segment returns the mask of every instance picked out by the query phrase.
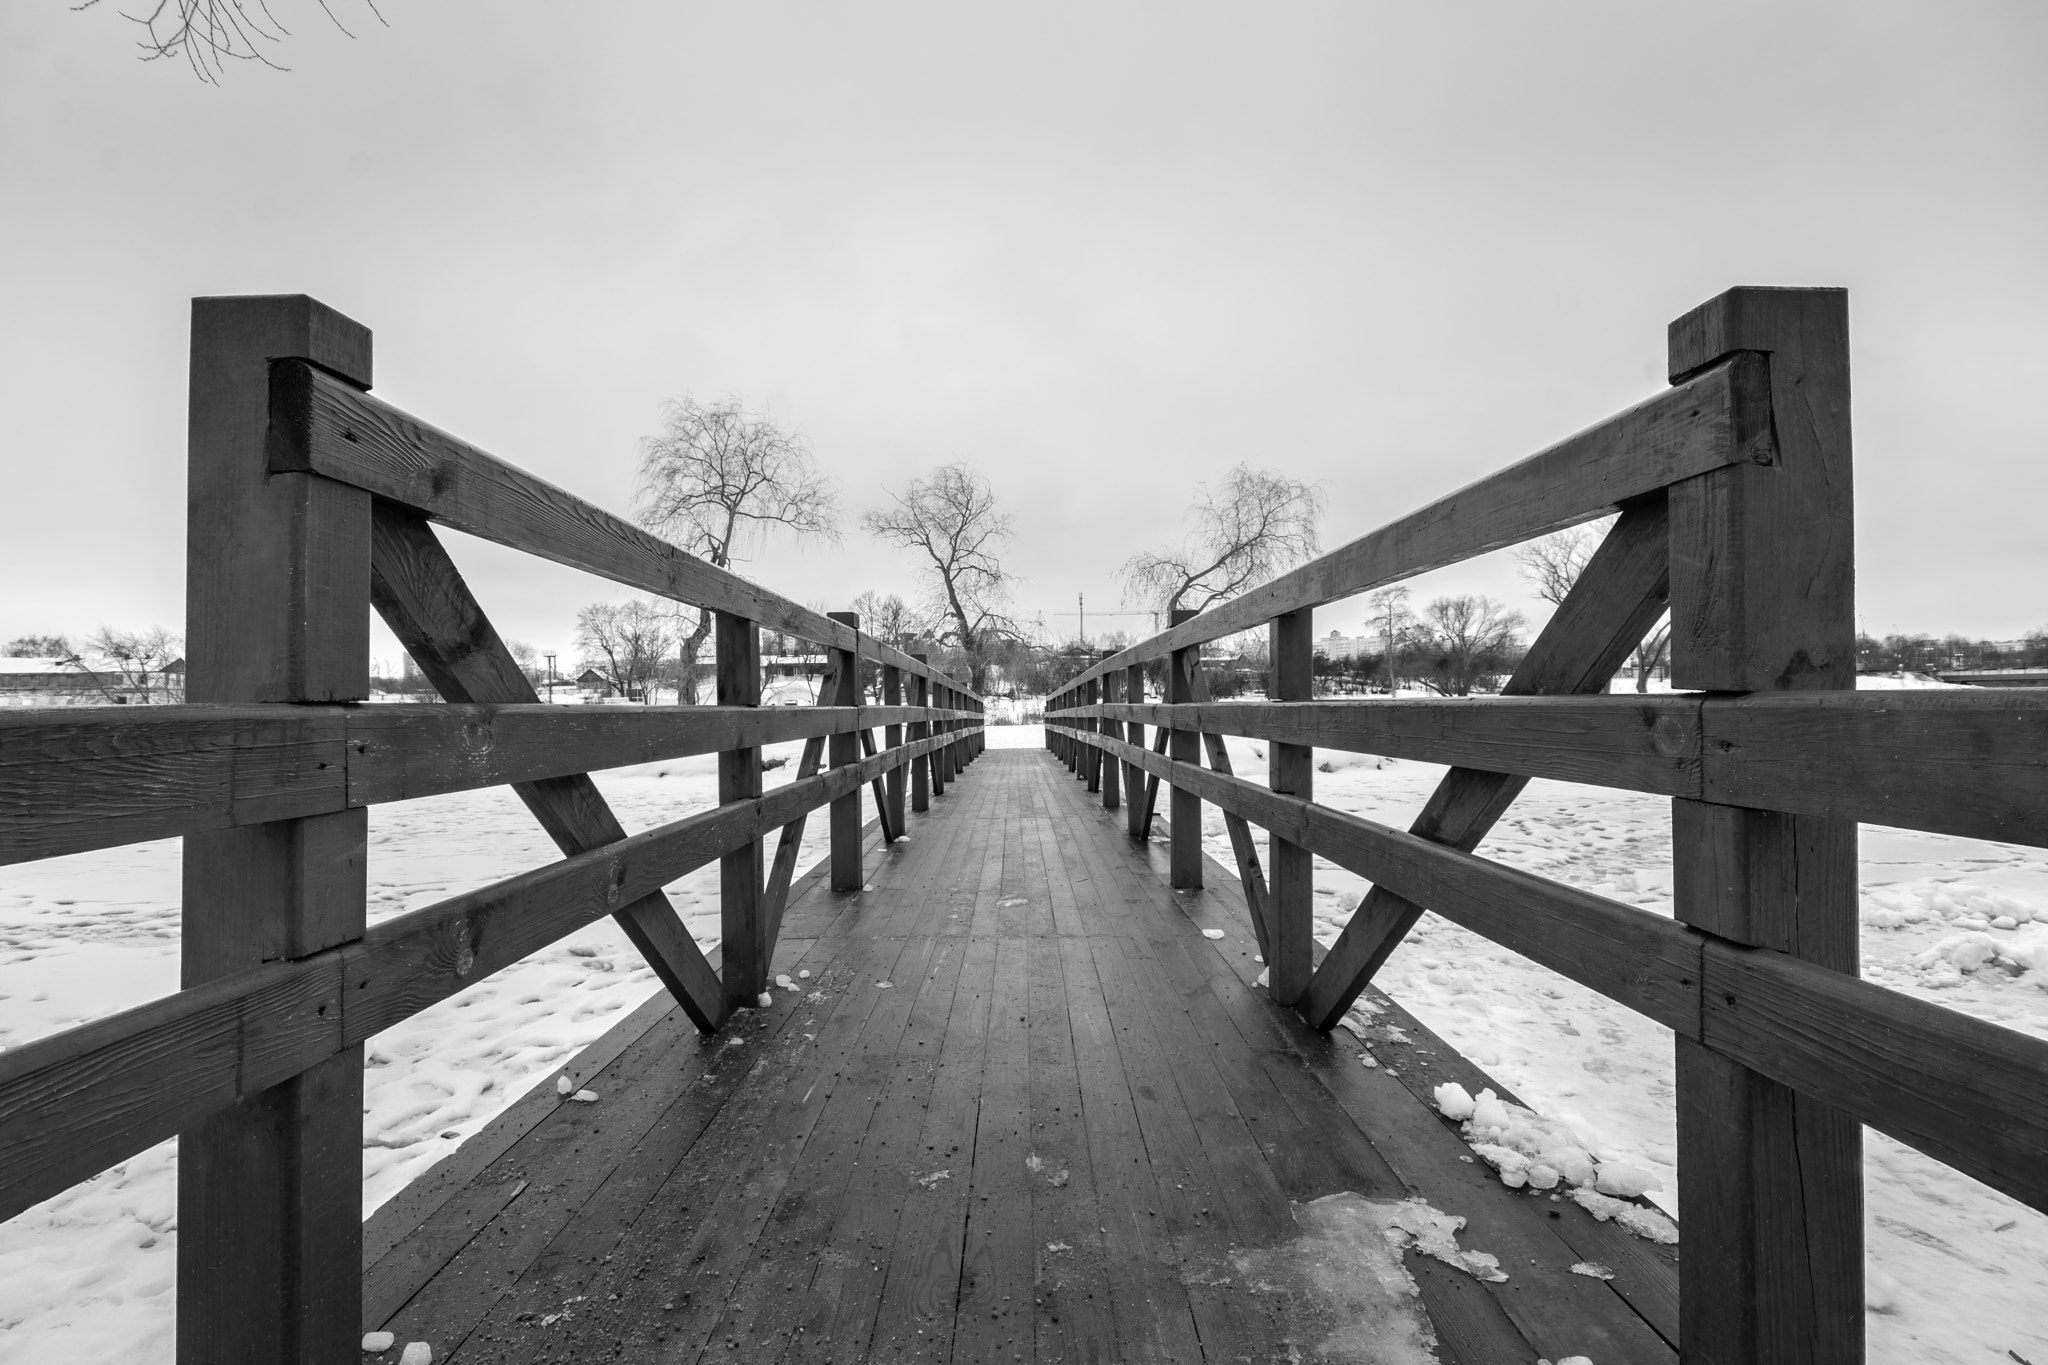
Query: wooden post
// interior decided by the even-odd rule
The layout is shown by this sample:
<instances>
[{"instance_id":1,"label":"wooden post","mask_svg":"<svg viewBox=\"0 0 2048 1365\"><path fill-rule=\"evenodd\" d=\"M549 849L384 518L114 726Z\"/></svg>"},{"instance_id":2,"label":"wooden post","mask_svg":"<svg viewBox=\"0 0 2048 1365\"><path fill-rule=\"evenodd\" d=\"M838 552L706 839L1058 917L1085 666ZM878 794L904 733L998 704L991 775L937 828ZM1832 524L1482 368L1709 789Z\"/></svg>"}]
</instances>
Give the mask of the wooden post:
<instances>
[{"instance_id":1,"label":"wooden post","mask_svg":"<svg viewBox=\"0 0 2048 1365\"><path fill-rule=\"evenodd\" d=\"M720 973L727 1008L752 1007L767 984L773 947L763 911L764 845L758 838L741 848L720 857L722 951ZM719 611L715 615L716 699L719 706L758 707L761 703L759 631L755 622ZM750 747L720 752L718 772L718 797L720 804L757 799L763 790L760 748Z\"/></svg>"},{"instance_id":2,"label":"wooden post","mask_svg":"<svg viewBox=\"0 0 2048 1365\"><path fill-rule=\"evenodd\" d=\"M1104 754L1101 787L1104 809L1116 810L1120 803L1120 762ZM1117 704L1121 699L1122 674L1119 669L1105 674L1102 680L1102 699L1105 704ZM1121 723L1105 719L1097 728L1106 737L1121 738ZM1108 657L1109 651L1104 651L1104 658Z\"/></svg>"},{"instance_id":3,"label":"wooden post","mask_svg":"<svg viewBox=\"0 0 2048 1365\"><path fill-rule=\"evenodd\" d=\"M831 801L829 819L831 888L838 891L857 891L865 884L861 850L862 802L860 786ZM859 654L857 649L833 651L837 658L835 706L856 707L860 701ZM836 768L854 765L859 761L859 738L853 730L834 733L828 743L830 766ZM859 615L852 612L830 612L827 616L858 631Z\"/></svg>"},{"instance_id":4,"label":"wooden post","mask_svg":"<svg viewBox=\"0 0 2048 1365\"><path fill-rule=\"evenodd\" d=\"M1084 776L1087 790L1092 793L1100 792L1103 766L1102 751L1089 744L1084 744ZM1098 704L1101 696L1101 686L1099 681L1091 681L1085 685L1080 704L1091 706ZM1086 734L1099 733L1099 722L1094 719L1084 719L1079 724L1079 729Z\"/></svg>"},{"instance_id":5,"label":"wooden post","mask_svg":"<svg viewBox=\"0 0 2048 1365\"><path fill-rule=\"evenodd\" d=\"M1127 832L1132 839L1141 841L1149 837L1150 812L1145 797L1145 771L1134 764L1125 764L1125 784L1128 790L1127 809ZM1142 664L1132 664L1125 669L1123 692L1127 701L1135 705L1144 703L1144 669ZM1127 742L1141 750L1146 745L1143 722L1132 721L1127 723L1125 737Z\"/></svg>"},{"instance_id":6,"label":"wooden post","mask_svg":"<svg viewBox=\"0 0 2048 1365\"><path fill-rule=\"evenodd\" d=\"M1269 843L1270 887L1268 898L1269 990L1274 1002L1290 1006L1300 999L1313 973L1313 857L1309 850L1273 835ZM1313 699L1312 610L1304 609L1274 618L1270 630L1270 653L1274 684L1272 700L1280 703ZM1269 789L1308 800L1313 798L1313 748L1306 745L1269 743Z\"/></svg>"},{"instance_id":7,"label":"wooden post","mask_svg":"<svg viewBox=\"0 0 2048 1365\"><path fill-rule=\"evenodd\" d=\"M920 755L912 761L911 786L911 807L914 812L923 813L929 810L931 764L928 755ZM931 684L928 677L921 673L913 678L914 705L927 708L933 705ZM932 725L925 721L913 722L910 728L910 738L914 741L930 738ZM928 655L924 653L913 653L912 657L922 664L928 663Z\"/></svg>"},{"instance_id":8,"label":"wooden post","mask_svg":"<svg viewBox=\"0 0 2048 1365\"><path fill-rule=\"evenodd\" d=\"M303 358L365 389L372 382L370 330L305 296L197 298L192 315L188 472L187 699L195 703L327 703L368 697L370 495L310 474L267 474L270 361ZM363 1051L356 1045L179 1135L176 1353L181 1361L353 1362L359 1359ZM357 810L186 836L183 856L182 986L188 988L271 961L303 958L362 937L366 915L366 810ZM340 1031L340 1000L323 1007Z\"/></svg>"},{"instance_id":9,"label":"wooden post","mask_svg":"<svg viewBox=\"0 0 2048 1365\"><path fill-rule=\"evenodd\" d=\"M905 828L905 772L899 765L888 772L885 784L887 807L892 827L899 835ZM882 667L883 705L893 707L903 706L902 674L899 666L885 663ZM903 744L903 725L897 723L884 726L884 746L892 751Z\"/></svg>"},{"instance_id":10,"label":"wooden post","mask_svg":"<svg viewBox=\"0 0 2048 1365\"><path fill-rule=\"evenodd\" d=\"M1177 889L1199 889L1203 884L1200 798L1193 792L1175 784L1170 797L1170 885ZM1166 703L1186 704L1194 702L1194 675L1199 666L1199 644L1173 651L1166 672ZM1169 757L1178 762L1199 766L1201 746L1199 731L1175 729L1171 732ZM1177 608L1170 613L1169 626L1177 626L1199 613Z\"/></svg>"},{"instance_id":11,"label":"wooden post","mask_svg":"<svg viewBox=\"0 0 2048 1365\"><path fill-rule=\"evenodd\" d=\"M1739 350L1767 354L1776 463L1731 466L1675 484L1670 493L1672 680L1675 688L1733 693L1854 687L1853 537L1846 293L1839 290L1733 289L1671 324L1669 365L1673 383ZM1681 1259L1681 1341L1684 1361L1847 1364L1863 1357L1863 1232L1860 1125L1681 1036L1676 1048L1679 1166L1687 1252ZM1677 918L1723 940L1784 953L1853 975L1858 969L1856 826L1847 821L1720 806L1674 800L1674 905Z\"/></svg>"}]
</instances>

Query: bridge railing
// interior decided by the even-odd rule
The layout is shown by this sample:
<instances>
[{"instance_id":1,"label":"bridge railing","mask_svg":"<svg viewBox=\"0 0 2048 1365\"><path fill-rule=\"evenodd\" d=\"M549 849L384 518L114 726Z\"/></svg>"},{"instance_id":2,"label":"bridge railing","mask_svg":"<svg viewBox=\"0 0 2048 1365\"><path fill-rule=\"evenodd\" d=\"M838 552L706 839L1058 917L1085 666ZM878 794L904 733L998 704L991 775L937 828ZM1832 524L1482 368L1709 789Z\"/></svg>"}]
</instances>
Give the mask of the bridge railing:
<instances>
[{"instance_id":1,"label":"bridge railing","mask_svg":"<svg viewBox=\"0 0 2048 1365\"><path fill-rule=\"evenodd\" d=\"M1863 1342L1861 1124L1878 1129L2038 1209L2048 1211L2048 1043L1858 979L1857 821L2048 847L2048 691L1856 693L1847 299L1841 290L1734 289L1672 323L1669 390L1281 577L1100 661L1048 702L1048 744L1113 807L1125 793L1131 835L1146 838L1159 783L1172 788L1170 874L1176 887L1201 885L1201 802L1222 808L1274 998L1323 1030L1335 1024L1426 908L1659 1021L1676 1035L1683 1358L1704 1361L1860 1361ZM1314 701L1310 676L1313 609L1425 571L1617 511L1619 519L1497 699ZM1675 871L1672 920L1472 854L1531 776L1619 787L1671 798ZM1311 754L1317 745L1452 765L1411 829L1403 832L1314 802ZM1201 644L1264 625L1270 632L1273 686L1265 703L1207 701L1198 661ZM1372 889L1318 967L1312 959L1310 869L1318 856L1371 880ZM1606 695L1611 678L1668 606L1675 696ZM1253 736L1270 744L1267 784L1232 775L1221 735ZM1164 661L1164 699L1144 702L1144 666ZM1269 830L1269 868L1261 866L1251 824Z\"/></svg>"},{"instance_id":2,"label":"bridge railing","mask_svg":"<svg viewBox=\"0 0 2048 1365\"><path fill-rule=\"evenodd\" d=\"M861 886L862 786L871 786L883 838L902 834L906 802L919 811L980 751L982 700L928 660L863 634L853 613L820 614L705 562L370 395L370 331L305 296L195 300L189 444L187 705L0 712L0 865L173 836L183 836L182 986L175 995L0 1053L0 1219L14 1214L168 1137L179 1136L178 1357L186 1360L357 1359L364 1040L605 915L614 917L697 1027L710 1032L763 991L809 812L829 807L832 887ZM437 537L443 525L714 613L716 706L588 708L544 705ZM563 851L563 860L371 925L367 923L367 808L373 804L509 783ZM610 767L715 751L720 755L716 807L628 837L587 773ZM764 627L824 645L830 665L814 708L762 708L759 632ZM444 699L440 704L369 706L369 616L375 608ZM715 971L660 888L714 860L721 865L721 961ZM793 781L763 790L761 745L806 740ZM864 704L860 663L879 665L883 705Z\"/></svg>"}]
</instances>

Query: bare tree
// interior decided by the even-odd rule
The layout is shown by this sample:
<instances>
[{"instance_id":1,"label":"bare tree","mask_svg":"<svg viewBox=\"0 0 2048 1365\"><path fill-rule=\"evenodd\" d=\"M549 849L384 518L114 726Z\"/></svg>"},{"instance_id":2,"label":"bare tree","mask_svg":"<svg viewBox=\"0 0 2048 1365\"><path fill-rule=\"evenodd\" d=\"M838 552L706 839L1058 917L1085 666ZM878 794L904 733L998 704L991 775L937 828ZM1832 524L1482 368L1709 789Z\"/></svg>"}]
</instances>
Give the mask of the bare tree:
<instances>
[{"instance_id":1,"label":"bare tree","mask_svg":"<svg viewBox=\"0 0 2048 1365\"><path fill-rule=\"evenodd\" d=\"M1538 599L1560 606L1615 522L1611 517L1554 533L1522 545L1512 553L1518 571L1530 584ZM1657 624L1632 655L1630 663L1636 673L1636 691L1646 692L1650 675L1668 657L1670 625L1668 615Z\"/></svg>"},{"instance_id":2,"label":"bare tree","mask_svg":"<svg viewBox=\"0 0 2048 1365\"><path fill-rule=\"evenodd\" d=\"M1416 619L1409 605L1410 589L1404 585L1396 585L1375 591L1368 599L1368 626L1381 641L1386 672L1387 689L1390 696L1398 691L1398 663L1402 650L1411 641Z\"/></svg>"},{"instance_id":3,"label":"bare tree","mask_svg":"<svg viewBox=\"0 0 2048 1365\"><path fill-rule=\"evenodd\" d=\"M1426 671L1423 684L1443 695L1467 695L1488 676L1505 671L1519 645L1519 633L1525 623L1521 613L1508 609L1482 595L1468 594L1435 599L1426 608L1414 631L1414 650Z\"/></svg>"},{"instance_id":4,"label":"bare tree","mask_svg":"<svg viewBox=\"0 0 2048 1365\"><path fill-rule=\"evenodd\" d=\"M579 611L576 638L583 667L597 671L612 687L630 699L637 690L644 701L648 698L648 686L656 677L675 638L669 628L666 613L651 601L636 599L622 604L595 603Z\"/></svg>"},{"instance_id":5,"label":"bare tree","mask_svg":"<svg viewBox=\"0 0 2048 1365\"><path fill-rule=\"evenodd\" d=\"M734 398L706 405L687 397L665 404L663 432L642 441L642 462L636 501L642 525L719 568L730 569L743 550L779 530L800 539L837 539L838 509L830 481L817 472L806 439L763 415L751 414ZM695 704L697 661L714 622L710 612L684 606L677 611L679 636L678 698L684 704Z\"/></svg>"},{"instance_id":6,"label":"bare tree","mask_svg":"<svg viewBox=\"0 0 2048 1365\"><path fill-rule=\"evenodd\" d=\"M1614 518L1609 518L1568 528L1523 544L1513 551L1512 558L1518 572L1527 581L1538 598L1555 606L1561 604L1613 524Z\"/></svg>"},{"instance_id":7,"label":"bare tree","mask_svg":"<svg viewBox=\"0 0 2048 1365\"><path fill-rule=\"evenodd\" d=\"M75 653L65 636L59 635L32 635L15 638L0 649L0 656L19 658L67 658Z\"/></svg>"},{"instance_id":8,"label":"bare tree","mask_svg":"<svg viewBox=\"0 0 2048 1365\"><path fill-rule=\"evenodd\" d=\"M851 607L860 617L862 630L871 636L896 648L908 650L926 633L923 616L899 595L893 593L884 595L870 589L854 599Z\"/></svg>"},{"instance_id":9,"label":"bare tree","mask_svg":"<svg viewBox=\"0 0 2048 1365\"><path fill-rule=\"evenodd\" d=\"M1205 489L1190 512L1195 527L1180 546L1136 554L1119 571L1127 604L1171 610L1180 608L1205 609L1312 557L1319 548L1318 522L1324 497L1315 485L1239 464L1216 491Z\"/></svg>"},{"instance_id":10,"label":"bare tree","mask_svg":"<svg viewBox=\"0 0 2048 1365\"><path fill-rule=\"evenodd\" d=\"M183 638L159 625L140 631L119 631L103 625L78 649L58 656L63 664L84 673L111 703L182 700Z\"/></svg>"},{"instance_id":11,"label":"bare tree","mask_svg":"<svg viewBox=\"0 0 2048 1365\"><path fill-rule=\"evenodd\" d=\"M254 62L278 71L289 70L271 59L266 48L280 44L291 33L273 14L268 0L154 0L144 12L119 11L122 17L139 26L142 34L138 41L143 61L182 57L200 81L217 85L229 61ZM352 39L356 36L337 17L326 0L316 2L333 26ZM75 12L95 8L101 0L79 0L71 6ZM388 25L372 0L362 2L379 23Z\"/></svg>"},{"instance_id":12,"label":"bare tree","mask_svg":"<svg viewBox=\"0 0 2048 1365\"><path fill-rule=\"evenodd\" d=\"M996 642L1022 634L1006 612L1013 575L1003 568L996 549L1012 532L1011 519L998 510L989 483L961 462L937 467L927 478L912 481L891 507L866 511L862 523L873 536L922 553L928 561L921 568L931 614L940 643L956 646L966 659L974 692L983 691Z\"/></svg>"}]
</instances>

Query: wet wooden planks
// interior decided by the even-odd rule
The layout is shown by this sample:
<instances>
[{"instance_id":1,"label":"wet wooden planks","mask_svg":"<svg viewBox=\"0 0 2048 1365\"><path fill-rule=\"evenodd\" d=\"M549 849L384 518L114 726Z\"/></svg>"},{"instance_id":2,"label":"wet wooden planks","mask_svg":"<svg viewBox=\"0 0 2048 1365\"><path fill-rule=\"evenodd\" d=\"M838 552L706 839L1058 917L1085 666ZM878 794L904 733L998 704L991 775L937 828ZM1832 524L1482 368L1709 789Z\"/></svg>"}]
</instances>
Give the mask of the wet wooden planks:
<instances>
[{"instance_id":1,"label":"wet wooden planks","mask_svg":"<svg viewBox=\"0 0 2048 1365\"><path fill-rule=\"evenodd\" d=\"M599 1104L562 1106L498 1153L370 1269L376 1321L454 1361L1202 1361L1354 1359L1343 1306L1278 1270L1301 1240L1298 1206L1330 1194L1394 1200L1417 1194L1475 1221L1469 1243L1500 1254L1511 1280L1491 1286L1410 1255L1445 1361L1489 1362L1589 1354L1604 1362L1675 1358L1649 1319L1664 1317L1669 1263L1606 1240L1461 1164L1462 1143L1402 1081L1360 1067L1348 1035L1317 1036L1255 989L1249 921L1232 878L1212 867L1205 891L1172 892L1155 849L1134 845L1059 762L1038 750L990 750L912 825L910 842L870 852L867 891L838 895L814 878L796 901L775 969L814 977L706 1041L673 1018L647 1028L595 1078ZM1599 1251L1621 1273L1613 1287L1566 1271ZM1465 1064L1443 1048L1444 1075Z\"/></svg>"}]
</instances>

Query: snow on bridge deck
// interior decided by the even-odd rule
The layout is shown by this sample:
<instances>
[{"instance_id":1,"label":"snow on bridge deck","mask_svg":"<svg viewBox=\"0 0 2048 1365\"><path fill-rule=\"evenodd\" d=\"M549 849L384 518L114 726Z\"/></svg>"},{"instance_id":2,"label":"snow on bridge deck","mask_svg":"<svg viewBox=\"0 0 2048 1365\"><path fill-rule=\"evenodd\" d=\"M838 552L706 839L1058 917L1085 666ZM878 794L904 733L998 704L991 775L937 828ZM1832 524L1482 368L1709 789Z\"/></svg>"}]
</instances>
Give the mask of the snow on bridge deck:
<instances>
[{"instance_id":1,"label":"snow on bridge deck","mask_svg":"<svg viewBox=\"0 0 2048 1365\"><path fill-rule=\"evenodd\" d=\"M794 890L774 970L810 976L709 1039L652 1002L569 1068L595 1104L535 1094L373 1217L366 1230L366 1326L432 1344L437 1362L639 1360L1374 1361L1518 1362L1586 1355L1603 1365L1676 1359L1676 1259L1567 1203L1504 1188L1425 1101L1435 1083L1494 1084L1386 998L1371 993L1373 1069L1349 1032L1318 1036L1253 985L1261 970L1237 881L1212 861L1202 892L1171 892L1162 848L1136 845L1049 753L991 749L890 849L870 841L868 889L838 896L814 872ZM1389 1221L1416 1222L1415 1199L1468 1221L1459 1244L1497 1257L1506 1280L1487 1282L1410 1249L1388 1251ZM1584 1261L1612 1269L1612 1281L1571 1273Z\"/></svg>"}]
</instances>

